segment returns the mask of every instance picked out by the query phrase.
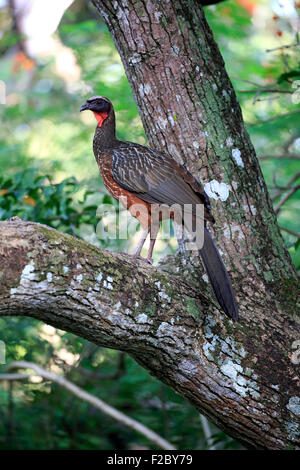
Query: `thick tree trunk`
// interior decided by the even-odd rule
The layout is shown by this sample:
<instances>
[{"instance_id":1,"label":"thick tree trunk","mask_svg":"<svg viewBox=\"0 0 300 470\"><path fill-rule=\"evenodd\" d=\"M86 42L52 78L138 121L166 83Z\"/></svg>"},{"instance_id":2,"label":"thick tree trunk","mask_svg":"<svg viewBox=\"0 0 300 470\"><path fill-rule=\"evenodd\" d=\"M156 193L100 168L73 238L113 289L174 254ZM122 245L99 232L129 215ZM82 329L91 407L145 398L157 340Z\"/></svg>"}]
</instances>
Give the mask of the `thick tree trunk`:
<instances>
[{"instance_id":1,"label":"thick tree trunk","mask_svg":"<svg viewBox=\"0 0 300 470\"><path fill-rule=\"evenodd\" d=\"M109 253L41 225L14 220L0 223L0 315L29 315L63 329L71 331L100 345L126 351L154 375L191 401L195 407L220 427L249 447L275 449L300 448L300 422L299 363L300 327L296 307L296 277L290 258L284 245L253 148L244 128L240 109L221 57L205 19L200 2L183 1L93 0L106 21L114 37L134 92L151 145L168 151L187 166L205 185L213 201L213 212L217 220L214 233L231 276L238 298L241 322L235 324L221 313L208 284L201 279L202 271L196 256L187 262L171 256L157 269L138 262L135 266L127 255Z\"/></svg>"}]
</instances>

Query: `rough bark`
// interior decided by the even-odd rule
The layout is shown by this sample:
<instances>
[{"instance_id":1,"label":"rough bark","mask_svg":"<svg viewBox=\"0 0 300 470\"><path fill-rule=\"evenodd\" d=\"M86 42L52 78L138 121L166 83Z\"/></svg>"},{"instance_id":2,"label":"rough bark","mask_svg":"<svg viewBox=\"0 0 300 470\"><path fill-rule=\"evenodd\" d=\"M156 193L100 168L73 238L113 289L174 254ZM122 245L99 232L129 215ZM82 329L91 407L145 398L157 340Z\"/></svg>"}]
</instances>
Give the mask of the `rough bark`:
<instances>
[{"instance_id":1,"label":"rough bark","mask_svg":"<svg viewBox=\"0 0 300 470\"><path fill-rule=\"evenodd\" d=\"M293 289L283 282L276 284L276 289L268 288L261 281L254 295L241 297L241 323L234 323L219 312L218 306L212 299L205 282L197 286L187 282L180 272L176 275L155 268L141 261L134 263L128 255L111 253L42 225L15 219L0 223L0 315L27 315L76 334L102 346L126 351L160 380L172 387L217 425L249 447L275 449L300 448L299 418L300 414L299 371L300 353L293 349L300 337L300 329L292 299Z\"/></svg>"},{"instance_id":2,"label":"rough bark","mask_svg":"<svg viewBox=\"0 0 300 470\"><path fill-rule=\"evenodd\" d=\"M171 256L157 269L141 263L134 264L129 256L105 251L41 225L14 220L0 223L0 315L28 315L79 335L99 345L126 351L153 374L185 397L213 422L249 447L275 449L300 448L300 396L299 392L300 328L295 298L297 283L292 263L282 240L255 153L243 124L240 108L199 2L183 1L93 0L106 21L116 42L137 101L151 146L167 150L204 183L213 196L213 212L217 220L214 234L231 275L239 303L241 323L233 323L220 312L209 286L203 279L198 258L192 257L188 262Z\"/></svg>"}]
</instances>

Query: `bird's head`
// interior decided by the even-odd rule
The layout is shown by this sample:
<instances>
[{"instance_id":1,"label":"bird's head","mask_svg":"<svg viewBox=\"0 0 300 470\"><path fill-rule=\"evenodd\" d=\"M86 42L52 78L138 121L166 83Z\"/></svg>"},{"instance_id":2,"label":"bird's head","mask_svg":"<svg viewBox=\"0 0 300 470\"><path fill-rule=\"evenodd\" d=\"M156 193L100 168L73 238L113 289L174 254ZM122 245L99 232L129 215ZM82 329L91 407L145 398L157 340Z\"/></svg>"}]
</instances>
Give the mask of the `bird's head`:
<instances>
[{"instance_id":1,"label":"bird's head","mask_svg":"<svg viewBox=\"0 0 300 470\"><path fill-rule=\"evenodd\" d=\"M90 98L81 106L80 111L89 110L93 112L98 123L98 127L101 127L103 123L108 116L112 109L112 105L110 101L106 98L101 96L94 96Z\"/></svg>"}]
</instances>

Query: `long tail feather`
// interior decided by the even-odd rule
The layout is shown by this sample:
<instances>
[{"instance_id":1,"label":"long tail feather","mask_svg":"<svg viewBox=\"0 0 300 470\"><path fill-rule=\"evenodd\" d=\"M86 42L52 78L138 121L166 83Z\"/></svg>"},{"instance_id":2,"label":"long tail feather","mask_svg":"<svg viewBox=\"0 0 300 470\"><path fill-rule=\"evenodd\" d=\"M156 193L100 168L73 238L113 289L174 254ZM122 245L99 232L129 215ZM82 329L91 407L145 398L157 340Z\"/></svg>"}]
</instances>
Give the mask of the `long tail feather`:
<instances>
[{"instance_id":1,"label":"long tail feather","mask_svg":"<svg viewBox=\"0 0 300 470\"><path fill-rule=\"evenodd\" d=\"M239 320L238 312L238 308L234 292L227 272L216 246L207 229L204 227L204 243L202 249L199 251L213 289L217 299L225 314L234 319L235 320Z\"/></svg>"}]
</instances>

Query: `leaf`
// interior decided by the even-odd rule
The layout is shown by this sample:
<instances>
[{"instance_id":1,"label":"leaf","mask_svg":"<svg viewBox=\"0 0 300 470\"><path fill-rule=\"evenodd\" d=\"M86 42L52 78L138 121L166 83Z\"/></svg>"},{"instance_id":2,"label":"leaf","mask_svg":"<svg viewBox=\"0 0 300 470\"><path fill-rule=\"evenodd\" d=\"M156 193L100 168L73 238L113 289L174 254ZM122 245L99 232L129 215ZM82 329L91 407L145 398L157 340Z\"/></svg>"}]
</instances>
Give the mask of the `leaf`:
<instances>
[{"instance_id":1,"label":"leaf","mask_svg":"<svg viewBox=\"0 0 300 470\"><path fill-rule=\"evenodd\" d=\"M282 74L278 77L277 82L280 83L284 82L285 81L291 81L288 79L300 77L300 71L298 68L297 70L293 70Z\"/></svg>"}]
</instances>

